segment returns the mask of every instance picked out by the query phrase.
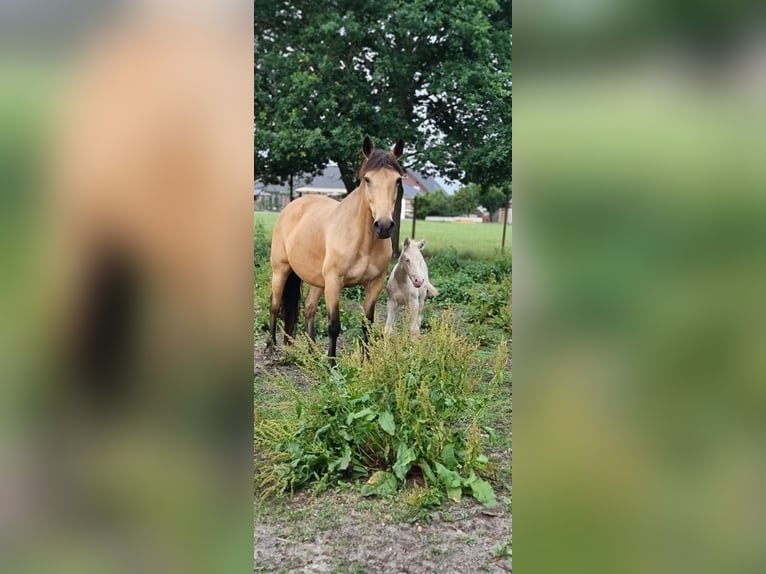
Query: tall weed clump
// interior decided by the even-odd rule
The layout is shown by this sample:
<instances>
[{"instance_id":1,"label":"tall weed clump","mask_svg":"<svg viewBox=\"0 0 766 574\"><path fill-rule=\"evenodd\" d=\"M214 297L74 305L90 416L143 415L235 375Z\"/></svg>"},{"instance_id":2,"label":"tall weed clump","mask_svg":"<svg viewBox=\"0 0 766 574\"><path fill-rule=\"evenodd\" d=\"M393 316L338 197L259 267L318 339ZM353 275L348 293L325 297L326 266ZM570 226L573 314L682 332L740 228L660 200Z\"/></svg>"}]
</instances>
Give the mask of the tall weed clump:
<instances>
[{"instance_id":1,"label":"tall weed clump","mask_svg":"<svg viewBox=\"0 0 766 574\"><path fill-rule=\"evenodd\" d=\"M253 251L254 263L253 279L254 295L254 306L253 310L254 316L254 336L258 333L268 319L271 287L271 275L270 258L271 238L262 222L256 221L254 225Z\"/></svg>"},{"instance_id":2,"label":"tall weed clump","mask_svg":"<svg viewBox=\"0 0 766 574\"><path fill-rule=\"evenodd\" d=\"M330 368L321 350L311 350L308 343L296 344L292 351L297 364L314 383L308 391L295 394L294 410L278 420L256 413L256 488L262 495L288 492L310 484L322 487L341 480L367 479L361 487L362 495L385 495L394 493L408 481L456 501L466 492L490 507L496 503L493 487L484 479L489 475L490 461L482 452L479 418L484 409L490 408L506 364L506 344L500 344L494 365L480 365L476 358L476 347L461 335L453 317L447 314L433 320L431 331L414 340L402 330L384 339L376 329L369 345L369 360L364 360L360 351L339 359L337 368Z\"/></svg>"}]
</instances>

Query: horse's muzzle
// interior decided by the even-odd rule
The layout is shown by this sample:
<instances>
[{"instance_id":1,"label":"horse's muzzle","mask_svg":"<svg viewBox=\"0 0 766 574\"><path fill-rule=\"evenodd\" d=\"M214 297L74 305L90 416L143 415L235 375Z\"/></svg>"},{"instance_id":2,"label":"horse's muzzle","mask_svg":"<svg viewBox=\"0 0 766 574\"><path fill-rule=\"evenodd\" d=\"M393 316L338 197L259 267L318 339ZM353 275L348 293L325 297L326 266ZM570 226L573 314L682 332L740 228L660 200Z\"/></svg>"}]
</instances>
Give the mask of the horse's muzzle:
<instances>
[{"instance_id":1,"label":"horse's muzzle","mask_svg":"<svg viewBox=\"0 0 766 574\"><path fill-rule=\"evenodd\" d=\"M373 224L373 229L375 236L379 239L383 239L390 238L391 235L395 226L393 220L389 219L376 219Z\"/></svg>"}]
</instances>

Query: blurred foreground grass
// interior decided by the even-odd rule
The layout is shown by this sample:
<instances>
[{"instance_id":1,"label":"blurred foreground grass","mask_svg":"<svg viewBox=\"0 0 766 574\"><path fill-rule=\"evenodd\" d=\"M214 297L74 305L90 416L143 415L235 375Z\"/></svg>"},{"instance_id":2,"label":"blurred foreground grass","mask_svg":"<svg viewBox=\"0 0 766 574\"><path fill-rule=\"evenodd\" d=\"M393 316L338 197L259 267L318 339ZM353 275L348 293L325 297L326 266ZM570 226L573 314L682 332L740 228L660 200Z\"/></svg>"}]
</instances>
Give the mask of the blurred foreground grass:
<instances>
[{"instance_id":1,"label":"blurred foreground grass","mask_svg":"<svg viewBox=\"0 0 766 574\"><path fill-rule=\"evenodd\" d=\"M517 198L515 334L516 382L515 508L517 567L538 572L758 572L766 568L766 547L762 542L763 497L766 469L762 446L766 437L766 302L763 297L766 278L766 165L762 160L766 114L735 94L707 94L682 85L656 91L639 76L626 83L607 74L605 83L569 81L521 88L522 108L515 131L523 143L518 173L525 185Z\"/></svg>"}]
</instances>

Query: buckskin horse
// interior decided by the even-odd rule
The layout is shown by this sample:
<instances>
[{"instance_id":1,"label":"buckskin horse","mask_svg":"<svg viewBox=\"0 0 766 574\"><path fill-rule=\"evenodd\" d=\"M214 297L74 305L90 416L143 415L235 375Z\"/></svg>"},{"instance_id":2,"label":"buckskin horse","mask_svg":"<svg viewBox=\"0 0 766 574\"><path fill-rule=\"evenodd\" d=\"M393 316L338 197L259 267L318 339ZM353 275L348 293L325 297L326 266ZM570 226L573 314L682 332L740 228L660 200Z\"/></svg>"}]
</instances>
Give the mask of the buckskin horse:
<instances>
[{"instance_id":1,"label":"buckskin horse","mask_svg":"<svg viewBox=\"0 0 766 574\"><path fill-rule=\"evenodd\" d=\"M365 160L359 172L360 185L340 202L327 197L312 195L296 199L283 209L274 225L271 248L272 288L270 311L270 346L276 345L277 318L281 308L284 325L286 345L295 335L302 281L310 285L305 304L306 330L313 341L316 337L314 321L318 302L324 292L328 316L329 347L328 352L331 364L335 363L337 339L341 329L339 313L340 294L343 287L364 285L364 313L369 323L373 322L375 304L384 284L392 253L391 235L395 225L393 215L398 186L405 172L398 161L403 151L403 140L398 140L391 152L374 148L369 137L365 137L363 148ZM363 323L363 339L366 347L368 333L368 323Z\"/></svg>"}]
</instances>

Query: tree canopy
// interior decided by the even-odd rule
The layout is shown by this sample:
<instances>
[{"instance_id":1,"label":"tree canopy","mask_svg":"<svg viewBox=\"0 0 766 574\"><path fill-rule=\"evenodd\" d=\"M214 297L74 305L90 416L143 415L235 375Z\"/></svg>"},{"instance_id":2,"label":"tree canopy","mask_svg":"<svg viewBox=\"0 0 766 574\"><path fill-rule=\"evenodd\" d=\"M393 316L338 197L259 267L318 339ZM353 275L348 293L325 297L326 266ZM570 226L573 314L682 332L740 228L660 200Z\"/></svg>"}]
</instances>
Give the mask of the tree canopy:
<instances>
[{"instance_id":1,"label":"tree canopy","mask_svg":"<svg viewBox=\"0 0 766 574\"><path fill-rule=\"evenodd\" d=\"M511 84L512 18L510 1L484 0L381 0L362 4L349 0L255 0L255 100L254 104L255 176L270 181L284 181L291 174L319 171L329 160L337 163L348 192L356 186L356 173L361 160L361 144L365 135L371 135L377 147L388 147L399 137L407 143L405 163L427 172L431 166L445 176L484 186L503 184L511 179Z\"/></svg>"}]
</instances>

